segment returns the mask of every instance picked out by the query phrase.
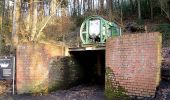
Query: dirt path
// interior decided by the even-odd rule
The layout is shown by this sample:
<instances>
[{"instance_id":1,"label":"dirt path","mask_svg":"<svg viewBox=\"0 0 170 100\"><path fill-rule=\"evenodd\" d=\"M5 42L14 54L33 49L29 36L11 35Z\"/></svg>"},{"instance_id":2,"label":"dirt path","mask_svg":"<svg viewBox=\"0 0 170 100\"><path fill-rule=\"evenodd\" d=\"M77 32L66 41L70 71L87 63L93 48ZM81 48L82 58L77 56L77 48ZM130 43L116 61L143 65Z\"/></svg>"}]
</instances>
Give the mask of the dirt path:
<instances>
[{"instance_id":1,"label":"dirt path","mask_svg":"<svg viewBox=\"0 0 170 100\"><path fill-rule=\"evenodd\" d=\"M106 100L105 95L104 97L104 92L102 91L104 91L101 87L97 86L81 86L83 85L72 88L68 90L60 90L55 92L49 93L51 94L40 96L42 95L38 96L25 95L21 95L9 96L11 95L2 96L1 95L0 100Z\"/></svg>"},{"instance_id":2,"label":"dirt path","mask_svg":"<svg viewBox=\"0 0 170 100\"><path fill-rule=\"evenodd\" d=\"M14 95L16 96L8 95L0 96L0 100L106 100L106 97L104 95L104 89L103 89L99 86L89 86L79 85L81 86L77 86L72 88L68 90L61 90L54 92L51 93L47 95L44 95L34 96L26 94L20 95ZM151 100L170 100L170 82L166 81L162 81L159 88L158 89L157 94L156 92L156 97L153 99Z\"/></svg>"},{"instance_id":3,"label":"dirt path","mask_svg":"<svg viewBox=\"0 0 170 100\"><path fill-rule=\"evenodd\" d=\"M155 100L170 100L170 81L162 81L158 90L156 96Z\"/></svg>"}]
</instances>

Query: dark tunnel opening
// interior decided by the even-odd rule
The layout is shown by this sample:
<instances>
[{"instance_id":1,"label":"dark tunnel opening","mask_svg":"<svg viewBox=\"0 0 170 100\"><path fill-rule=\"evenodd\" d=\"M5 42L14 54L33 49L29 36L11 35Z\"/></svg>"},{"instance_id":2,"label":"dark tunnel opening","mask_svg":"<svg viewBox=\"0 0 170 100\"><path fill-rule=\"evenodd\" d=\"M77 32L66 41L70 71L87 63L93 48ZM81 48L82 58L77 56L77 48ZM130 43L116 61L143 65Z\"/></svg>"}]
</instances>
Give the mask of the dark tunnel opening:
<instances>
[{"instance_id":1,"label":"dark tunnel opening","mask_svg":"<svg viewBox=\"0 0 170 100\"><path fill-rule=\"evenodd\" d=\"M81 81L80 84L93 85L98 85L102 87L103 88L104 88L105 82L105 50L96 50L94 51L73 51L69 53L75 58L75 59L81 68L82 76L83 76Z\"/></svg>"}]
</instances>

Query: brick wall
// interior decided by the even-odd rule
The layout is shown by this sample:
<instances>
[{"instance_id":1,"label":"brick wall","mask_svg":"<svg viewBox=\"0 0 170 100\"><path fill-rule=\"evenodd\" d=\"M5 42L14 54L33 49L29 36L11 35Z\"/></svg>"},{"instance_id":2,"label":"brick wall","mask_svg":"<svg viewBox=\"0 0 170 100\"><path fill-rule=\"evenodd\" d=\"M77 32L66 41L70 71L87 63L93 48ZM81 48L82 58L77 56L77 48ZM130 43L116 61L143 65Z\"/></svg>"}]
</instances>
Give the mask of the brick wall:
<instances>
[{"instance_id":1,"label":"brick wall","mask_svg":"<svg viewBox=\"0 0 170 100\"><path fill-rule=\"evenodd\" d=\"M47 43L49 44L41 43L34 43L30 42L32 43L23 43L19 45L18 45L16 53L16 85L17 93L21 94L22 93L31 93L44 92L48 92L49 80L48 81L49 77L49 63L51 60L51 58L59 56L63 56L63 51L64 49L62 47L55 44Z\"/></svg>"},{"instance_id":2,"label":"brick wall","mask_svg":"<svg viewBox=\"0 0 170 100\"><path fill-rule=\"evenodd\" d=\"M143 34L136 34L124 35L120 37L114 37L107 40L106 45L106 76L105 87L106 95L112 95L114 98L114 92L117 91L121 91L126 94L125 95L141 97L154 97L155 95L156 88L159 84L160 79L160 75L161 55L161 40L162 38L160 33L147 33ZM115 92L118 93L120 92Z\"/></svg>"}]
</instances>

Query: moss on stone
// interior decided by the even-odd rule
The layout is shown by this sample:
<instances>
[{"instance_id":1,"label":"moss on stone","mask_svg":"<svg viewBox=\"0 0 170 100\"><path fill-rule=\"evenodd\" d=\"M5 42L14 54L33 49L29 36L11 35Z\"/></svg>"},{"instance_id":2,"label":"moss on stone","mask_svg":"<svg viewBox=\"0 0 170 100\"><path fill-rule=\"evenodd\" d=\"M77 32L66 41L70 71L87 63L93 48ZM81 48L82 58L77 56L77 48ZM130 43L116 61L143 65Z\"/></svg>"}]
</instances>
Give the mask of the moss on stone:
<instances>
[{"instance_id":1,"label":"moss on stone","mask_svg":"<svg viewBox=\"0 0 170 100\"><path fill-rule=\"evenodd\" d=\"M61 84L60 84L56 82L57 83L50 84L48 88L48 91L51 92L61 89L62 85L61 87Z\"/></svg>"},{"instance_id":2,"label":"moss on stone","mask_svg":"<svg viewBox=\"0 0 170 100\"><path fill-rule=\"evenodd\" d=\"M127 91L122 87L117 84L118 85L114 85L114 83L117 81L114 79L114 77L115 79L114 74L110 68L108 67L106 67L106 71L105 78L106 82L105 80L105 94L107 98L107 100L114 100L112 99L119 100L130 100L129 96L127 95L126 94Z\"/></svg>"},{"instance_id":3,"label":"moss on stone","mask_svg":"<svg viewBox=\"0 0 170 100\"><path fill-rule=\"evenodd\" d=\"M73 57L59 57L57 58L51 59L51 61L49 65L50 70L49 75L49 91L51 92L57 90L67 89L77 84L78 84L79 80L81 80L81 76L82 76L81 70L79 65Z\"/></svg>"}]
</instances>

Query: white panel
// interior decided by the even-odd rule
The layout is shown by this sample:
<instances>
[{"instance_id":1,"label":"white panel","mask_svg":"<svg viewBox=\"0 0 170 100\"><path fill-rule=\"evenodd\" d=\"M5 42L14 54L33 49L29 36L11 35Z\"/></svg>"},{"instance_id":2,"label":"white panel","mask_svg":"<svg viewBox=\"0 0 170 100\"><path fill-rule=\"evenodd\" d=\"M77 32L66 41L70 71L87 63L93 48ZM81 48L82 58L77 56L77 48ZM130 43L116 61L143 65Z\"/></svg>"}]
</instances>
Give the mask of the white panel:
<instances>
[{"instance_id":1,"label":"white panel","mask_svg":"<svg viewBox=\"0 0 170 100\"><path fill-rule=\"evenodd\" d=\"M91 36L95 35L96 36L100 34L100 20L91 20L89 23L89 33Z\"/></svg>"}]
</instances>

